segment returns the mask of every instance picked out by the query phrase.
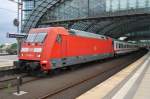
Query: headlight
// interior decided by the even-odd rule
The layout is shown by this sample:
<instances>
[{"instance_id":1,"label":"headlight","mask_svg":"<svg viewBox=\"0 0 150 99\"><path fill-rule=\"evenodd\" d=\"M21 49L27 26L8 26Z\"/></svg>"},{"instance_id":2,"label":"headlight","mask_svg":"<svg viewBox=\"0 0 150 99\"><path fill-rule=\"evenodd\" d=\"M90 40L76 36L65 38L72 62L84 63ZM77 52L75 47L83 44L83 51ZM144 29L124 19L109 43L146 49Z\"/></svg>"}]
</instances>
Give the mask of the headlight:
<instances>
[{"instance_id":1,"label":"headlight","mask_svg":"<svg viewBox=\"0 0 150 99\"><path fill-rule=\"evenodd\" d=\"M39 59L41 55L37 55L37 56Z\"/></svg>"},{"instance_id":2,"label":"headlight","mask_svg":"<svg viewBox=\"0 0 150 99\"><path fill-rule=\"evenodd\" d=\"M21 52L28 52L29 50L29 48L21 48Z\"/></svg>"},{"instance_id":3,"label":"headlight","mask_svg":"<svg viewBox=\"0 0 150 99\"><path fill-rule=\"evenodd\" d=\"M49 62L45 60L40 62L44 63L42 64L45 64Z\"/></svg>"}]
</instances>

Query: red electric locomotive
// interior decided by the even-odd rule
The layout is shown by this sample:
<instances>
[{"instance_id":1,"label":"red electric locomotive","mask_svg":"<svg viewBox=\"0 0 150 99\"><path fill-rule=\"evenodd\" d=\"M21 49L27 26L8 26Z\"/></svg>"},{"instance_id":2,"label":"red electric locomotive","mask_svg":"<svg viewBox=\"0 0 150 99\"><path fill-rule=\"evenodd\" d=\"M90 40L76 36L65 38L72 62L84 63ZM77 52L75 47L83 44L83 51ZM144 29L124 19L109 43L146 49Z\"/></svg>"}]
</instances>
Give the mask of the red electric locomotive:
<instances>
[{"instance_id":1,"label":"red electric locomotive","mask_svg":"<svg viewBox=\"0 0 150 99\"><path fill-rule=\"evenodd\" d=\"M113 41L111 38L96 34L72 29L68 30L62 27L50 27L48 28L43 28L31 29L26 40L22 43L19 59L17 66L17 67L22 69L25 70L36 70L49 71L53 69L59 68L76 64L83 63L96 60L102 59L114 56Z\"/></svg>"}]
</instances>

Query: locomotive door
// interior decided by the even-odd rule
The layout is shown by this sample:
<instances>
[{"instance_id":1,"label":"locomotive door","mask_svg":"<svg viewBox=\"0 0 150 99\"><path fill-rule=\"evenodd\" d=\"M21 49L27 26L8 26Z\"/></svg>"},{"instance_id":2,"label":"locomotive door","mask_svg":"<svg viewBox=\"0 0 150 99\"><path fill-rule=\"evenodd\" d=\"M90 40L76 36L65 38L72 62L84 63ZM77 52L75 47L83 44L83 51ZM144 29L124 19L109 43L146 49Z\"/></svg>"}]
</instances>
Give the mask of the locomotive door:
<instances>
[{"instance_id":1,"label":"locomotive door","mask_svg":"<svg viewBox=\"0 0 150 99\"><path fill-rule=\"evenodd\" d=\"M60 44L60 55L62 58L66 58L67 52L67 41L66 36L62 35L58 35L57 40Z\"/></svg>"},{"instance_id":2,"label":"locomotive door","mask_svg":"<svg viewBox=\"0 0 150 99\"><path fill-rule=\"evenodd\" d=\"M65 58L67 57L67 41L66 37L63 37L62 44L61 49L62 47L62 53L61 53L64 59Z\"/></svg>"}]
</instances>

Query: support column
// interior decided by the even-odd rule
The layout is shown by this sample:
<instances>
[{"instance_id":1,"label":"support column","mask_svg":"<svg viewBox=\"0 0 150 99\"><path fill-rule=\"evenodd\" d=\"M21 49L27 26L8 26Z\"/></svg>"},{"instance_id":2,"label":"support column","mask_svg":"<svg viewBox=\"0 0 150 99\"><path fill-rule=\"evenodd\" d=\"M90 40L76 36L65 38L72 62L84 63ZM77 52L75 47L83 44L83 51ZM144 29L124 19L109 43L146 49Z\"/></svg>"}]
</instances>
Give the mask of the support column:
<instances>
[{"instance_id":1,"label":"support column","mask_svg":"<svg viewBox=\"0 0 150 99\"><path fill-rule=\"evenodd\" d=\"M121 6L121 0L118 0L118 9L120 12Z\"/></svg>"},{"instance_id":2,"label":"support column","mask_svg":"<svg viewBox=\"0 0 150 99\"><path fill-rule=\"evenodd\" d=\"M108 11L106 10L107 8L107 0L103 0L104 6L105 11L104 12Z\"/></svg>"},{"instance_id":3,"label":"support column","mask_svg":"<svg viewBox=\"0 0 150 99\"><path fill-rule=\"evenodd\" d=\"M90 15L90 0L88 0L88 18Z\"/></svg>"},{"instance_id":4,"label":"support column","mask_svg":"<svg viewBox=\"0 0 150 99\"><path fill-rule=\"evenodd\" d=\"M128 11L129 9L129 0L127 0L127 5L126 6Z\"/></svg>"},{"instance_id":5,"label":"support column","mask_svg":"<svg viewBox=\"0 0 150 99\"><path fill-rule=\"evenodd\" d=\"M112 0L110 0L110 12L112 12Z\"/></svg>"},{"instance_id":6,"label":"support column","mask_svg":"<svg viewBox=\"0 0 150 99\"><path fill-rule=\"evenodd\" d=\"M145 0L145 6L146 8L149 7L149 0Z\"/></svg>"},{"instance_id":7,"label":"support column","mask_svg":"<svg viewBox=\"0 0 150 99\"><path fill-rule=\"evenodd\" d=\"M20 23L20 19L19 21L20 18L19 15L19 11L20 3L19 5L20 1L18 0L18 6L17 11L18 9L17 14L17 18ZM17 27L17 33L19 33L19 24Z\"/></svg>"},{"instance_id":8,"label":"support column","mask_svg":"<svg viewBox=\"0 0 150 99\"><path fill-rule=\"evenodd\" d=\"M20 22L21 20L20 27L20 32L22 32L22 28L23 22L22 24L23 20L23 0L19 1L21 2L21 8L20 6L21 12L21 19Z\"/></svg>"},{"instance_id":9,"label":"support column","mask_svg":"<svg viewBox=\"0 0 150 99\"><path fill-rule=\"evenodd\" d=\"M136 0L136 9L139 8L139 2L140 1Z\"/></svg>"}]
</instances>

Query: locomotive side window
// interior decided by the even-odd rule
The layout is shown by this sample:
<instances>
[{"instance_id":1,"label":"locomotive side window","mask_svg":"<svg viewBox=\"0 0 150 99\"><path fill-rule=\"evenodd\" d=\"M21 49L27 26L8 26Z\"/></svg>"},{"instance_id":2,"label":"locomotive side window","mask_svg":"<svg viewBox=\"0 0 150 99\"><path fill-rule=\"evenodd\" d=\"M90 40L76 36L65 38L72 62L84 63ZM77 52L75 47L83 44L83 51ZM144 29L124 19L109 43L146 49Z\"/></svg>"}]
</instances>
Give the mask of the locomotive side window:
<instances>
[{"instance_id":1,"label":"locomotive side window","mask_svg":"<svg viewBox=\"0 0 150 99\"><path fill-rule=\"evenodd\" d=\"M59 44L60 43L62 42L62 38L60 34L58 34L56 40Z\"/></svg>"}]
</instances>

